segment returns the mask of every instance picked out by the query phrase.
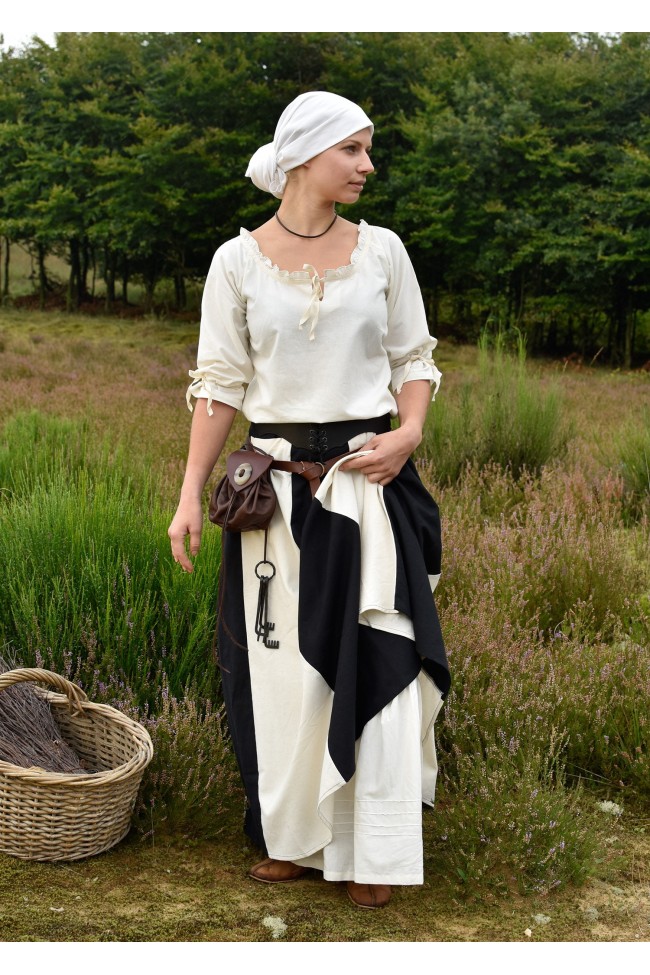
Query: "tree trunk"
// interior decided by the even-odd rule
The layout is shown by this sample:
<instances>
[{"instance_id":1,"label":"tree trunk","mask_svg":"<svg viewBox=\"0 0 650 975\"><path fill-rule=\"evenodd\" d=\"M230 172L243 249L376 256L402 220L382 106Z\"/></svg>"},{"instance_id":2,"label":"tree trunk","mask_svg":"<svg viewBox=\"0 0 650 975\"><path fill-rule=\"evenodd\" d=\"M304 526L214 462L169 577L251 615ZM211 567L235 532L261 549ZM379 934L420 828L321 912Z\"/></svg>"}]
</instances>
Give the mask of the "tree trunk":
<instances>
[{"instance_id":1,"label":"tree trunk","mask_svg":"<svg viewBox=\"0 0 650 975\"><path fill-rule=\"evenodd\" d=\"M155 279L154 275L147 274L145 278L145 311L149 314L153 309L154 305Z\"/></svg>"},{"instance_id":2,"label":"tree trunk","mask_svg":"<svg viewBox=\"0 0 650 975\"><path fill-rule=\"evenodd\" d=\"M547 353L552 356L557 355L557 319L555 314L551 314L546 339L546 345Z\"/></svg>"},{"instance_id":3,"label":"tree trunk","mask_svg":"<svg viewBox=\"0 0 650 975\"><path fill-rule=\"evenodd\" d=\"M107 312L112 312L115 301L115 289L116 267L117 260L114 252L107 246L104 249L104 278L106 290L105 308Z\"/></svg>"},{"instance_id":4,"label":"tree trunk","mask_svg":"<svg viewBox=\"0 0 650 975\"><path fill-rule=\"evenodd\" d=\"M175 305L177 311L183 311L186 307L186 293L185 280L183 274L180 272L176 272L174 276L175 296Z\"/></svg>"},{"instance_id":5,"label":"tree trunk","mask_svg":"<svg viewBox=\"0 0 650 975\"><path fill-rule=\"evenodd\" d=\"M81 258L79 242L75 237L69 241L70 261L70 270L68 286L67 305L67 310L70 311L78 310L80 301L81 291Z\"/></svg>"},{"instance_id":6,"label":"tree trunk","mask_svg":"<svg viewBox=\"0 0 650 975\"><path fill-rule=\"evenodd\" d=\"M80 248L80 264L79 287L79 302L89 299L90 293L88 287L88 277L90 269L93 263L92 256L92 252L87 238L84 238Z\"/></svg>"},{"instance_id":7,"label":"tree trunk","mask_svg":"<svg viewBox=\"0 0 650 975\"><path fill-rule=\"evenodd\" d=\"M615 343L613 354L615 362L620 363L627 369L631 368L633 349L633 316L630 310L628 281L619 277L614 283L613 308Z\"/></svg>"},{"instance_id":8,"label":"tree trunk","mask_svg":"<svg viewBox=\"0 0 650 975\"><path fill-rule=\"evenodd\" d=\"M37 246L38 280L39 292L39 306L41 310L45 310L48 283L47 282L47 276L45 264L46 253L45 246L40 243Z\"/></svg>"},{"instance_id":9,"label":"tree trunk","mask_svg":"<svg viewBox=\"0 0 650 975\"><path fill-rule=\"evenodd\" d=\"M526 290L525 275L523 269L520 269L515 275L513 291L514 311L514 323L516 327L521 327L521 323L524 317L526 296Z\"/></svg>"},{"instance_id":10,"label":"tree trunk","mask_svg":"<svg viewBox=\"0 0 650 975\"><path fill-rule=\"evenodd\" d=\"M151 257L146 265L144 277L145 291L145 311L148 313L152 312L154 307L154 295L157 278L156 267L157 263L155 257Z\"/></svg>"},{"instance_id":11,"label":"tree trunk","mask_svg":"<svg viewBox=\"0 0 650 975\"><path fill-rule=\"evenodd\" d=\"M129 271L128 259L123 256L122 270L122 274L121 278L122 282L122 302L124 305L128 305L128 293Z\"/></svg>"},{"instance_id":12,"label":"tree trunk","mask_svg":"<svg viewBox=\"0 0 650 975\"><path fill-rule=\"evenodd\" d=\"M5 245L4 262L4 269L2 291L2 297L4 298L9 295L9 278L10 256L10 246L11 246L9 237L5 236L4 241Z\"/></svg>"},{"instance_id":13,"label":"tree trunk","mask_svg":"<svg viewBox=\"0 0 650 975\"><path fill-rule=\"evenodd\" d=\"M631 369L632 367L635 340L636 324L636 315L634 311L628 310L626 320L624 350L624 364L626 369Z\"/></svg>"},{"instance_id":14,"label":"tree trunk","mask_svg":"<svg viewBox=\"0 0 650 975\"><path fill-rule=\"evenodd\" d=\"M94 302L96 288L97 272L97 264L95 248L90 246L90 262L91 276L90 297Z\"/></svg>"},{"instance_id":15,"label":"tree trunk","mask_svg":"<svg viewBox=\"0 0 650 975\"><path fill-rule=\"evenodd\" d=\"M440 301L439 288L435 286L431 289L428 304L428 319L435 335L438 331L439 319Z\"/></svg>"}]
</instances>

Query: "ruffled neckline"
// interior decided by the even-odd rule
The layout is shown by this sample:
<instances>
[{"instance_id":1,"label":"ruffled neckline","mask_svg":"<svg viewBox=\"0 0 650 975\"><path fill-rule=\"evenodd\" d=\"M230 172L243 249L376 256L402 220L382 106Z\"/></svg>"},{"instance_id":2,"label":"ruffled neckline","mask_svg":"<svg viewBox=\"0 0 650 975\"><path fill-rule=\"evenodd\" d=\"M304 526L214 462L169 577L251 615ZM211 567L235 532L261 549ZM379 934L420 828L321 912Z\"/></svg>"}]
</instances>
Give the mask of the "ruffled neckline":
<instances>
[{"instance_id":1,"label":"ruffled neckline","mask_svg":"<svg viewBox=\"0 0 650 975\"><path fill-rule=\"evenodd\" d=\"M248 230L240 227L240 237L251 253L261 264L276 276L283 279L304 281L312 277L313 273L306 269L292 271L281 269L268 257L262 252L256 240ZM350 262L335 269L325 269L323 281L344 277L353 272L366 249L370 228L366 221L360 220L358 227L358 236L357 243L350 257Z\"/></svg>"}]
</instances>

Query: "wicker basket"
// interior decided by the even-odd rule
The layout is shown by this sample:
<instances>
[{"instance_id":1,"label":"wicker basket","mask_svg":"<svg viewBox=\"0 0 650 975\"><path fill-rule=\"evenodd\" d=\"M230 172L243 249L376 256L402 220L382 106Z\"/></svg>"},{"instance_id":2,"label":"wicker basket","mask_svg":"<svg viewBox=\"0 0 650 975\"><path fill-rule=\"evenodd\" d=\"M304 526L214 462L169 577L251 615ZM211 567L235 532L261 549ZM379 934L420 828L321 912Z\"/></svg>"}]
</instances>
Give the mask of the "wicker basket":
<instances>
[{"instance_id":1,"label":"wicker basket","mask_svg":"<svg viewBox=\"0 0 650 975\"><path fill-rule=\"evenodd\" d=\"M65 861L81 859L106 851L120 841L129 831L132 813L143 774L153 755L153 748L149 733L140 725L110 706L88 702L82 689L55 673L37 668L22 668L0 674L0 690L23 681L35 681L48 684L62 693L42 692L46 696L63 737L93 772L78 774L52 773L39 768L23 768L0 760L0 852L24 859L43 861Z\"/></svg>"}]
</instances>

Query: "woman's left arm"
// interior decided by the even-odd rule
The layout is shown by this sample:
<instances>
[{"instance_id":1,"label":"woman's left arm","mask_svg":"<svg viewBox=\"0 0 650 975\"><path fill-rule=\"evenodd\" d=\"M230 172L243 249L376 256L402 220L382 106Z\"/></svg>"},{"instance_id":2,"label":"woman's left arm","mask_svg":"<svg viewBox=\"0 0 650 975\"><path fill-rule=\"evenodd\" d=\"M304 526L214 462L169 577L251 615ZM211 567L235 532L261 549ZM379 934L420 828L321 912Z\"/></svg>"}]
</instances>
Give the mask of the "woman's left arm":
<instances>
[{"instance_id":1,"label":"woman's left arm","mask_svg":"<svg viewBox=\"0 0 650 975\"><path fill-rule=\"evenodd\" d=\"M341 470L359 470L366 474L369 481L378 483L385 486L393 480L422 440L422 432L431 395L431 383L426 380L415 380L404 383L399 393L395 393L400 424L397 428L387 433L376 435L362 449L373 452L365 456L356 458L341 465Z\"/></svg>"}]
</instances>

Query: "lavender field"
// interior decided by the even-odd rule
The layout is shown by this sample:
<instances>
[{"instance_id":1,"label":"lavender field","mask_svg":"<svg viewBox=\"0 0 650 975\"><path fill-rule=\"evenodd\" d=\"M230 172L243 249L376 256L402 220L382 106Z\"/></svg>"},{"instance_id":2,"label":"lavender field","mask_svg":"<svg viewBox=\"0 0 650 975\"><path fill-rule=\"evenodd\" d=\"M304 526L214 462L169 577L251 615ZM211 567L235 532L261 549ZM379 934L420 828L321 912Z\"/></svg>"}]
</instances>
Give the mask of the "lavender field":
<instances>
[{"instance_id":1,"label":"lavender field","mask_svg":"<svg viewBox=\"0 0 650 975\"><path fill-rule=\"evenodd\" d=\"M650 779L648 724L650 696L650 566L647 553L650 500L650 375L585 366L576 370L561 362L531 363L500 346L474 349L441 342L437 361L445 377L416 460L423 480L441 505L445 553L438 599L454 681L438 730L440 773L437 809L426 817L428 874L456 898L556 898L602 871L625 871L625 824L644 835ZM180 575L168 554L166 531L180 484L190 420L184 399L187 370L192 367L198 327L151 320L127 321L6 311L0 317L0 655L18 664L47 666L82 684L91 698L117 705L148 724L157 754L148 771L133 833L146 843L178 841L243 846L239 831L242 803L220 704L219 676L212 649L220 532L209 525L194 576ZM241 423L232 434L233 448L244 434ZM392 938L410 940L408 925Z\"/></svg>"}]
</instances>

